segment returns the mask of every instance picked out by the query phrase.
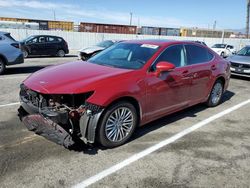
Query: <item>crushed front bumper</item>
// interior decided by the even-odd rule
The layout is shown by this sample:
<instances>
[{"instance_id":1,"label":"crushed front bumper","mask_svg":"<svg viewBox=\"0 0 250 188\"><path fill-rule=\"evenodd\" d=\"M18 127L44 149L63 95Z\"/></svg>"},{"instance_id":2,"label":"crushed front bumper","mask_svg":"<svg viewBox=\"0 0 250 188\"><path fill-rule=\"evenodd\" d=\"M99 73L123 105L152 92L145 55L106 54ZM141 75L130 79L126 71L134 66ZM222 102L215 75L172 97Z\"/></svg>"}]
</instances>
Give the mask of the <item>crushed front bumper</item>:
<instances>
[{"instance_id":1,"label":"crushed front bumper","mask_svg":"<svg viewBox=\"0 0 250 188\"><path fill-rule=\"evenodd\" d=\"M67 148L69 148L74 145L75 141L81 139L86 144L92 144L95 142L96 130L98 123L104 108L97 105L85 102L85 111L79 114L79 119L77 123L76 122L72 124L71 118L72 118L68 111L52 111L46 107L39 108L37 102L36 104L37 99L36 98L37 94L33 91L24 92L21 87L20 98L21 106L18 111L20 119L30 131L32 131L39 135L43 136L43 137ZM25 93L28 94L28 96L25 96Z\"/></svg>"},{"instance_id":2,"label":"crushed front bumper","mask_svg":"<svg viewBox=\"0 0 250 188\"><path fill-rule=\"evenodd\" d=\"M22 121L29 131L32 131L39 135L40 135L51 141L52 141L67 148L69 148L75 144L75 143L72 136L63 128L58 124L47 118L39 114L34 114L28 115L26 111L21 107L18 110L20 119Z\"/></svg>"}]
</instances>

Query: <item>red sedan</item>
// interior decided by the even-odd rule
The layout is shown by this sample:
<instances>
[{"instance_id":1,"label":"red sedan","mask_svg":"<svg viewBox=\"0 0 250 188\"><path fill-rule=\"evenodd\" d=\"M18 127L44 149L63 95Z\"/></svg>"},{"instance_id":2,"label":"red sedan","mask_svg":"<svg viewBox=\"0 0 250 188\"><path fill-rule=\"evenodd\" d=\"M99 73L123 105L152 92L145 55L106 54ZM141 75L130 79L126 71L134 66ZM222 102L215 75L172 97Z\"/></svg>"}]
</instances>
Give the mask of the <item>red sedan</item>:
<instances>
[{"instance_id":1,"label":"red sedan","mask_svg":"<svg viewBox=\"0 0 250 188\"><path fill-rule=\"evenodd\" d=\"M87 143L97 142L106 147L113 147L121 145L128 141L137 126L143 125L156 119L199 103L205 103L211 107L217 106L220 102L223 94L228 86L230 75L230 69L229 62L223 59L214 52L205 46L192 42L160 40L140 40L119 43L107 49L85 62L74 62L46 68L33 74L22 83L20 92L21 106L19 110L19 116L28 129L68 148L72 146L78 138Z\"/></svg>"}]
</instances>

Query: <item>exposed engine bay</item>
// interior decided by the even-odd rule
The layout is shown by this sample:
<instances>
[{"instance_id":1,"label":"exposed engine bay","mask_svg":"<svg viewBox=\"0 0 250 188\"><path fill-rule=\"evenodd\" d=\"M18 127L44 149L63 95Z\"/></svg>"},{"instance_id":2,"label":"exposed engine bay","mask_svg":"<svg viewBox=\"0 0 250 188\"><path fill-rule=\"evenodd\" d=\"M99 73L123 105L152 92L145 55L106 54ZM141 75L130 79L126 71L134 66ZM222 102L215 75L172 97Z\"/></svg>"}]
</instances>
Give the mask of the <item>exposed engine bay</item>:
<instances>
[{"instance_id":1,"label":"exposed engine bay","mask_svg":"<svg viewBox=\"0 0 250 188\"><path fill-rule=\"evenodd\" d=\"M48 139L58 144L65 146L66 148L70 148L75 143L75 139L79 138L85 142L86 144L90 143L94 143L95 139L95 132L99 118L104 108L95 104L91 104L86 102L87 98L91 96L94 92L90 92L82 94L41 94L37 92L31 90L23 84L21 85L20 96L21 106L19 109L19 116L21 120L26 126L29 130L34 132L39 135L43 136Z\"/></svg>"}]
</instances>

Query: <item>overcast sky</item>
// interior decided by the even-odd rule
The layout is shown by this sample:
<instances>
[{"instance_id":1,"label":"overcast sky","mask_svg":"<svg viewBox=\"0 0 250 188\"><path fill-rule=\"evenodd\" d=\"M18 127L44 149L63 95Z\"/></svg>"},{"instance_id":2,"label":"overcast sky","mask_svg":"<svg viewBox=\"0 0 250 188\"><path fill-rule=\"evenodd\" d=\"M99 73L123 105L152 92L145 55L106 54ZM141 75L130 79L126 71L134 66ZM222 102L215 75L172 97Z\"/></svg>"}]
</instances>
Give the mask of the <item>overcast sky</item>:
<instances>
[{"instance_id":1,"label":"overcast sky","mask_svg":"<svg viewBox=\"0 0 250 188\"><path fill-rule=\"evenodd\" d=\"M129 24L130 16L131 11L133 14L133 25L153 26L174 27L186 26L187 27L195 27L212 28L215 20L217 21L217 28L222 29L241 29L245 27L246 7L246 0L48 0L0 0L0 16L41 19L54 19L54 11L57 20L64 20L77 22L94 22L120 24Z\"/></svg>"}]
</instances>

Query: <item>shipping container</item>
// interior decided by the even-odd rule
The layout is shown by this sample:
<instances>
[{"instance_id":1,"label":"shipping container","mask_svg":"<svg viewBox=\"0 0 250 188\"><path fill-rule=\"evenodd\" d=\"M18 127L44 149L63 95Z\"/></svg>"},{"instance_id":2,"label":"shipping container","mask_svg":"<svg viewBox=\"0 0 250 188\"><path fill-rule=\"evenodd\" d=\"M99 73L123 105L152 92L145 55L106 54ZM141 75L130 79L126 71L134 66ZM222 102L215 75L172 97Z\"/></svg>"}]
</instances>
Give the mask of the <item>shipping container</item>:
<instances>
[{"instance_id":1,"label":"shipping container","mask_svg":"<svg viewBox=\"0 0 250 188\"><path fill-rule=\"evenodd\" d=\"M32 19L14 18L0 17L0 21L10 21L17 22L28 23L26 22L34 23L38 23L39 25L39 29L42 30L60 30L73 31L74 27L74 23L73 22L63 21L56 21L42 20Z\"/></svg>"},{"instance_id":2,"label":"shipping container","mask_svg":"<svg viewBox=\"0 0 250 188\"><path fill-rule=\"evenodd\" d=\"M136 26L120 25L109 24L91 23L87 23L81 22L79 31L82 32L88 32L105 33L110 33L127 34L136 34L137 30L137 28Z\"/></svg>"},{"instance_id":3,"label":"shipping container","mask_svg":"<svg viewBox=\"0 0 250 188\"><path fill-rule=\"evenodd\" d=\"M180 36L180 29L176 28L167 28L167 36Z\"/></svg>"},{"instance_id":4,"label":"shipping container","mask_svg":"<svg viewBox=\"0 0 250 188\"><path fill-rule=\"evenodd\" d=\"M144 35L153 35L153 29L155 28L151 27L143 26L141 28L141 34Z\"/></svg>"},{"instance_id":5,"label":"shipping container","mask_svg":"<svg viewBox=\"0 0 250 188\"><path fill-rule=\"evenodd\" d=\"M60 30L73 31L74 27L74 23L73 22L59 21L48 21L48 26L49 30Z\"/></svg>"},{"instance_id":6,"label":"shipping container","mask_svg":"<svg viewBox=\"0 0 250 188\"><path fill-rule=\"evenodd\" d=\"M39 25L39 29L42 30L48 30L48 21L42 20L29 20L29 22L34 23L38 23Z\"/></svg>"},{"instance_id":7,"label":"shipping container","mask_svg":"<svg viewBox=\"0 0 250 188\"><path fill-rule=\"evenodd\" d=\"M221 30L204 29L196 28L182 28L181 31L181 36L188 37L199 37L216 38L221 38L223 35L223 31ZM229 38L230 36L233 32L229 31L224 31L224 38Z\"/></svg>"}]
</instances>

